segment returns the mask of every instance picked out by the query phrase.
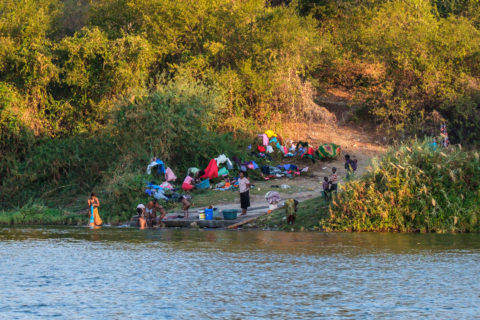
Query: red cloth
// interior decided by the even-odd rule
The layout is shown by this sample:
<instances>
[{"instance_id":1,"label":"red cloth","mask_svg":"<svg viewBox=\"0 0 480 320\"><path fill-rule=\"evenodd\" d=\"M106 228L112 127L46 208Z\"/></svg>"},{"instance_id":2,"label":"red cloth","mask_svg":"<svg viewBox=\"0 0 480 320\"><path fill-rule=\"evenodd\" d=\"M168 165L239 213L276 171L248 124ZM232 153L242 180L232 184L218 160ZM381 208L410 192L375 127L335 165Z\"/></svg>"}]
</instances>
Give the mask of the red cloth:
<instances>
[{"instance_id":1,"label":"red cloth","mask_svg":"<svg viewBox=\"0 0 480 320\"><path fill-rule=\"evenodd\" d=\"M311 147L309 147L307 153L307 154L312 155L314 155L314 151L315 152L313 148Z\"/></svg>"},{"instance_id":2,"label":"red cloth","mask_svg":"<svg viewBox=\"0 0 480 320\"><path fill-rule=\"evenodd\" d=\"M257 148L258 151L262 153L265 153L266 152L266 148L263 146L258 145Z\"/></svg>"},{"instance_id":3,"label":"red cloth","mask_svg":"<svg viewBox=\"0 0 480 320\"><path fill-rule=\"evenodd\" d=\"M195 187L192 185L187 183L183 183L182 185L182 189L185 191L188 191L193 189Z\"/></svg>"},{"instance_id":4,"label":"red cloth","mask_svg":"<svg viewBox=\"0 0 480 320\"><path fill-rule=\"evenodd\" d=\"M215 159L211 159L206 169L205 170L205 174L200 177L200 178L204 179L208 178L209 179L213 179L218 177L218 167Z\"/></svg>"}]
</instances>

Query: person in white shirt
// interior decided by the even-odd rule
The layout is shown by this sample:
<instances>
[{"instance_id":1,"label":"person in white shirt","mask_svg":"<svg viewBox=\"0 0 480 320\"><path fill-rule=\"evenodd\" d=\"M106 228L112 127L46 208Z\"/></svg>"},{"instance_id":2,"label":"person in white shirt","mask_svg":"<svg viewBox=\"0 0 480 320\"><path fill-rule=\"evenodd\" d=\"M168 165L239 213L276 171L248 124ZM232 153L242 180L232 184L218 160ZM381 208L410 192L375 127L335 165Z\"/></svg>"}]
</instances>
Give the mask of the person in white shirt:
<instances>
[{"instance_id":1,"label":"person in white shirt","mask_svg":"<svg viewBox=\"0 0 480 320\"><path fill-rule=\"evenodd\" d=\"M247 210L250 205L249 188L250 190L250 182L247 177L246 178L244 172L240 172L239 175L239 182L240 200L242 212L242 216L247 214Z\"/></svg>"}]
</instances>

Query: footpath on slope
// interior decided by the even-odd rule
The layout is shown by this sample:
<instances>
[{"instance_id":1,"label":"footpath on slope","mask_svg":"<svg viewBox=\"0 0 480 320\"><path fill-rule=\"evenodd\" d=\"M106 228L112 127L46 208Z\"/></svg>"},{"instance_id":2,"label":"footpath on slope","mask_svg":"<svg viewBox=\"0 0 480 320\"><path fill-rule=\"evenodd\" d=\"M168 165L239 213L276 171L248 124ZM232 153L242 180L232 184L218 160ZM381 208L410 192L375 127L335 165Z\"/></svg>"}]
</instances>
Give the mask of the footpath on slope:
<instances>
[{"instance_id":1,"label":"footpath on slope","mask_svg":"<svg viewBox=\"0 0 480 320\"><path fill-rule=\"evenodd\" d=\"M280 203L289 198L293 198L301 202L321 195L322 188L321 183L324 177L330 175L333 167L336 167L339 178L339 184L343 183L346 173L344 166L344 155L349 154L353 158L358 160L357 175L363 175L372 158L379 156L386 151L386 145L384 139L373 134L373 130L367 127L353 126L344 119L345 111L340 110L334 119L342 117L341 121L318 123L285 123L282 131L285 138L297 141L307 141L316 146L326 143L334 143L341 146L342 152L338 159L328 162L317 161L313 166L310 161L295 162L298 165L310 167L308 176L297 177L292 179L283 178L266 181L256 181L252 182L255 186L251 193L251 206L246 215L226 224L217 225L222 227L265 214L269 207L264 195L269 191L278 191L282 199ZM174 217L183 216L183 212L176 211L168 214L167 226L178 226L188 227L193 222L198 222L198 213L206 207L197 207L189 209L189 219L176 218L172 219ZM220 201L211 204L220 211L227 209L240 209L239 196L237 192L234 201ZM289 189L284 190L270 187L273 185L281 185L283 184L290 185ZM345 110L346 103L342 101L335 103L343 105Z\"/></svg>"}]
</instances>

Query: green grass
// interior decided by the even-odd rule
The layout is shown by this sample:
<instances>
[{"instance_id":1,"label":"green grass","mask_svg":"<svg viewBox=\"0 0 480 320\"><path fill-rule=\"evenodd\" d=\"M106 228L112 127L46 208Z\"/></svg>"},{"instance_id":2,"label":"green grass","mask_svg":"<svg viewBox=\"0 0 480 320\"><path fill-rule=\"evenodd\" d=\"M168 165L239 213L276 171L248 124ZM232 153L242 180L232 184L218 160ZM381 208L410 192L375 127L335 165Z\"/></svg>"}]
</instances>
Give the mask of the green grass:
<instances>
[{"instance_id":1,"label":"green grass","mask_svg":"<svg viewBox=\"0 0 480 320\"><path fill-rule=\"evenodd\" d=\"M258 218L255 222L255 226L260 228L280 230L301 231L307 230L312 231L319 231L323 229L324 220L328 218L328 207L321 196L299 203L297 213L296 220L294 225L288 225L286 222L285 208L275 210L270 214Z\"/></svg>"},{"instance_id":2,"label":"green grass","mask_svg":"<svg viewBox=\"0 0 480 320\"><path fill-rule=\"evenodd\" d=\"M76 214L72 214L59 210L48 208L44 206L36 204L30 204L17 210L5 211L0 211L0 225L81 225L86 224L88 219L86 215Z\"/></svg>"}]
</instances>

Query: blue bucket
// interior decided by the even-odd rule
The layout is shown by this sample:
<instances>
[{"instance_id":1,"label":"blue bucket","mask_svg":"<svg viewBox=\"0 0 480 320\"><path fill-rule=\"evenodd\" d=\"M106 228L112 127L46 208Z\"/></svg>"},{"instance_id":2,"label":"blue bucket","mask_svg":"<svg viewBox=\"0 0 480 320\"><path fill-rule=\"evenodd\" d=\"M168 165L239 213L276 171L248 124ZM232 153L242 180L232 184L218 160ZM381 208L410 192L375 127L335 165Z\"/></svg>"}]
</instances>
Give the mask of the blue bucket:
<instances>
[{"instance_id":1,"label":"blue bucket","mask_svg":"<svg viewBox=\"0 0 480 320\"><path fill-rule=\"evenodd\" d=\"M205 220L213 220L213 209L205 209Z\"/></svg>"}]
</instances>

